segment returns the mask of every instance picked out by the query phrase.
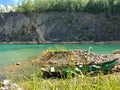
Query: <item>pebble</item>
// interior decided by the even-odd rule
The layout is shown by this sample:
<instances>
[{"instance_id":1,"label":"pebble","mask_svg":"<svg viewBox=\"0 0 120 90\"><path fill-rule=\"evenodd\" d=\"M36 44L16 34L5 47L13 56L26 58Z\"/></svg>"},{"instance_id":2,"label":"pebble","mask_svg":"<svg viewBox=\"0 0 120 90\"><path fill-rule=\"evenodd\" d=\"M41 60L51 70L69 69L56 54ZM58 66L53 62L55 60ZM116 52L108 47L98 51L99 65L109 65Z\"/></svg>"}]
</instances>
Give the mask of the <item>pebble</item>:
<instances>
[{"instance_id":1,"label":"pebble","mask_svg":"<svg viewBox=\"0 0 120 90\"><path fill-rule=\"evenodd\" d=\"M14 64L16 65L20 65L22 63L18 62L16 63Z\"/></svg>"}]
</instances>

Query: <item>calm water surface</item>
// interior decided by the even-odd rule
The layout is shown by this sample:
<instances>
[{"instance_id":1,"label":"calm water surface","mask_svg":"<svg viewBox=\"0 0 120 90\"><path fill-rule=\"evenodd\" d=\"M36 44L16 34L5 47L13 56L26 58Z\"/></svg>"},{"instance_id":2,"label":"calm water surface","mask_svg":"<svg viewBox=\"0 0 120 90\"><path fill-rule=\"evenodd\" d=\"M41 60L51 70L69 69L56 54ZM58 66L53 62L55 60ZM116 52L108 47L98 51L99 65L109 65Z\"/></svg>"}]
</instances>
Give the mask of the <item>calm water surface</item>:
<instances>
[{"instance_id":1,"label":"calm water surface","mask_svg":"<svg viewBox=\"0 0 120 90\"><path fill-rule=\"evenodd\" d=\"M102 54L111 54L113 50L120 49L120 44L31 44L33 45L27 44L29 45L25 44L26 45L21 44L23 45L0 45L0 66L9 64L22 61L29 60L36 56L40 55L40 53L44 50L51 48L55 48L57 46L62 46L70 50L75 49L76 49L89 50L87 49L91 46L92 47L91 51L94 52Z\"/></svg>"}]
</instances>

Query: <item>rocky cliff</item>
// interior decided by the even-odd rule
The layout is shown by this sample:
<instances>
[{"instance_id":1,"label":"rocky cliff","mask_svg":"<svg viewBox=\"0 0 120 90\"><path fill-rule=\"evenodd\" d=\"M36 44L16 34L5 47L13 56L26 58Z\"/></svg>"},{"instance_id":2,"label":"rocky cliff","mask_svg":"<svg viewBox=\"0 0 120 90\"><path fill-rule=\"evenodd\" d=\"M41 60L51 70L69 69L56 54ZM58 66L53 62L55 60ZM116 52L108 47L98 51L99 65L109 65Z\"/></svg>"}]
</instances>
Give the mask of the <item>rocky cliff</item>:
<instances>
[{"instance_id":1,"label":"rocky cliff","mask_svg":"<svg viewBox=\"0 0 120 90\"><path fill-rule=\"evenodd\" d=\"M75 41L79 42L84 41L92 41L96 42L103 41L120 41L120 15L115 15L103 14L105 13L94 15L94 14L75 12L51 12L33 13L29 13L25 14L21 13L12 12L10 13L0 13L0 42L30 42L43 43L48 41L55 42L59 42L63 41L66 42Z\"/></svg>"}]
</instances>

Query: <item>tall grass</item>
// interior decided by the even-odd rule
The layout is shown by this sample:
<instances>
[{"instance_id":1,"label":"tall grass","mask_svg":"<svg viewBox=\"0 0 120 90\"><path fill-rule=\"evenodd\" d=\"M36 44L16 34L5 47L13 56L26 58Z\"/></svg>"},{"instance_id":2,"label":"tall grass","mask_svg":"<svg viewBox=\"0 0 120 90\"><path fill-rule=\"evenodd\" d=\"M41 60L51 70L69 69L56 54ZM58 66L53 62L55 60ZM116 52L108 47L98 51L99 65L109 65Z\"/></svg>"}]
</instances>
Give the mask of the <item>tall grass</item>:
<instances>
[{"instance_id":1,"label":"tall grass","mask_svg":"<svg viewBox=\"0 0 120 90\"><path fill-rule=\"evenodd\" d=\"M20 80L18 83L23 89L24 90L120 90L120 85L118 77L115 75L110 75L104 76L101 74L97 74L99 75L94 77L88 76L84 77L86 76L84 76L72 78L64 79L46 79L46 80L39 77L35 75L32 75L31 78L25 79Z\"/></svg>"},{"instance_id":2,"label":"tall grass","mask_svg":"<svg viewBox=\"0 0 120 90\"><path fill-rule=\"evenodd\" d=\"M69 50L64 47L59 45L55 45L54 47L51 47L47 49L47 51L52 52L60 52L67 51Z\"/></svg>"},{"instance_id":3,"label":"tall grass","mask_svg":"<svg viewBox=\"0 0 120 90\"><path fill-rule=\"evenodd\" d=\"M17 11L20 12L34 12L49 11L79 11L83 12L96 13L106 12L113 13L120 13L120 0L23 0L22 4L18 6Z\"/></svg>"}]
</instances>

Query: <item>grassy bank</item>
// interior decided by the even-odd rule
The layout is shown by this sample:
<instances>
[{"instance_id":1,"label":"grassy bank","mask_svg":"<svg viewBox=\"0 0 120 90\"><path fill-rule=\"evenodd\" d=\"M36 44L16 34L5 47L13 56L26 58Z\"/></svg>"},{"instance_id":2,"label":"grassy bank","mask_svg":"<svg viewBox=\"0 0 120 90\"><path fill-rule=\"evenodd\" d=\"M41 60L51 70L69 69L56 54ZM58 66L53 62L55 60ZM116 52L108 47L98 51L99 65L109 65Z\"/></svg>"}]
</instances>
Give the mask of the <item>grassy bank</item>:
<instances>
[{"instance_id":1,"label":"grassy bank","mask_svg":"<svg viewBox=\"0 0 120 90\"><path fill-rule=\"evenodd\" d=\"M17 11L20 12L34 12L49 11L79 11L83 12L96 13L106 12L107 13L120 13L120 0L23 0L22 4L18 6Z\"/></svg>"},{"instance_id":2,"label":"grassy bank","mask_svg":"<svg viewBox=\"0 0 120 90\"><path fill-rule=\"evenodd\" d=\"M120 90L120 84L119 80L120 80L119 74L112 74L104 75L101 73L100 73L95 76L84 75L80 75L75 77L73 77L70 75L66 78L57 78L43 79L42 77L42 73L38 71L38 72L35 71L37 70L32 67L29 67L33 69L31 70L36 72L33 74L28 74L28 71L25 71L26 75L21 75L24 73L18 69L16 70L20 73L18 75L16 72L17 80L13 80L13 78L9 77L7 78L11 80L11 82L17 83L22 89L23 90ZM21 66L21 65L19 67L23 68ZM15 67L18 68L18 66Z\"/></svg>"},{"instance_id":3,"label":"grassy bank","mask_svg":"<svg viewBox=\"0 0 120 90\"><path fill-rule=\"evenodd\" d=\"M18 83L23 89L24 90L120 90L120 86L119 79L116 75L107 75L105 76L101 74L98 74L98 75L94 77L88 76L82 76L74 78L68 77L70 78L64 79L47 79L47 80L40 78L40 75L39 77L36 75L32 75L31 78L29 78L21 79Z\"/></svg>"},{"instance_id":4,"label":"grassy bank","mask_svg":"<svg viewBox=\"0 0 120 90\"><path fill-rule=\"evenodd\" d=\"M28 71L25 71L26 75L21 75L25 72L22 71L19 71L20 69L17 69L17 72L19 72L19 74L17 73L16 72L17 80L14 79L10 77L8 79L12 80L10 81L16 83L24 90L120 90L120 84L119 79L120 81L119 73L115 75L116 74L112 74L104 75L102 73L98 73L98 74L94 76L86 75L81 75L74 77L73 77L69 74L70 75L66 78L56 78L44 79L42 78L42 74L38 69L37 73L35 68L34 70L34 66L29 68L32 68L32 71L35 71L34 74L28 74ZM21 64L19 67L21 67L22 69ZM17 68L18 68L18 66L16 66Z\"/></svg>"}]
</instances>

